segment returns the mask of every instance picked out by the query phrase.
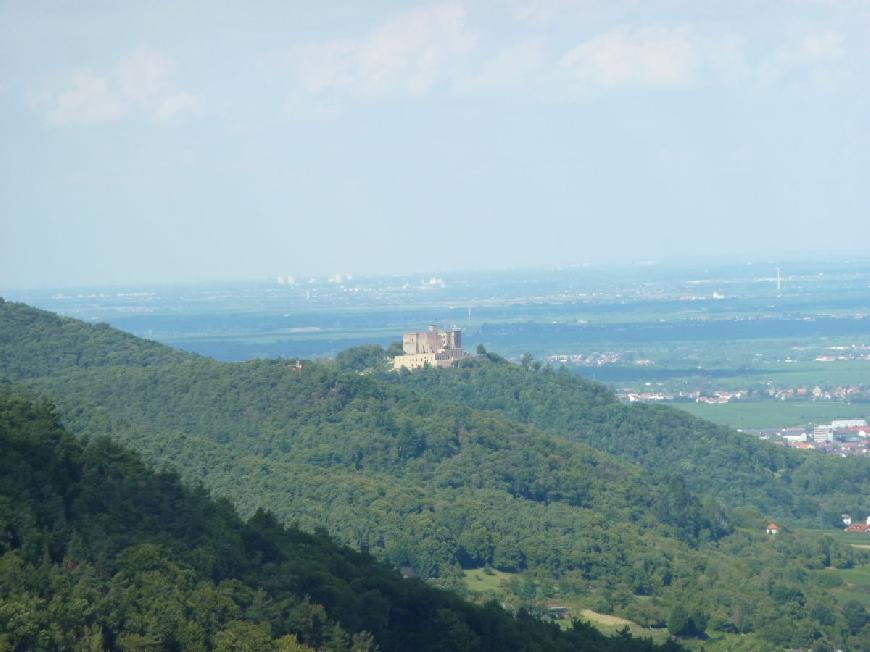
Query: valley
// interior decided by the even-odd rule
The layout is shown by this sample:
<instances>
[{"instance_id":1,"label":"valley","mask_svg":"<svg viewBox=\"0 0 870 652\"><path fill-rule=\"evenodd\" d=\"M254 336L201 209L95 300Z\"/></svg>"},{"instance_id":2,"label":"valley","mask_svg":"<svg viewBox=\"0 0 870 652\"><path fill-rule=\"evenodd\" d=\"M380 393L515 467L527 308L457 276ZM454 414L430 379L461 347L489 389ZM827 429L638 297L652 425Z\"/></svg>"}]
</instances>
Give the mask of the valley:
<instances>
[{"instance_id":1,"label":"valley","mask_svg":"<svg viewBox=\"0 0 870 652\"><path fill-rule=\"evenodd\" d=\"M864 636L864 625L852 631L846 623L870 551L835 540L840 513L870 514L870 471L866 460L803 455L698 419L665 405L623 405L608 387L555 367L512 364L493 352L448 369L389 372L389 354L377 345L347 350L333 360L221 362L7 301L0 305L0 372L17 390L55 403L65 426L80 438L108 438L139 454L151 467L173 470L186 483L231 501L244 519L268 509L282 524L325 534L427 583L482 601L493 598L510 609L544 616L554 603L568 608L571 614L595 613L603 630L623 618L662 643L674 636L687 647L730 650L736 637L757 649L797 646L818 639L844 643ZM774 518L785 530L771 537L764 528ZM832 585L838 571L855 572L857 577Z\"/></svg>"}]
</instances>

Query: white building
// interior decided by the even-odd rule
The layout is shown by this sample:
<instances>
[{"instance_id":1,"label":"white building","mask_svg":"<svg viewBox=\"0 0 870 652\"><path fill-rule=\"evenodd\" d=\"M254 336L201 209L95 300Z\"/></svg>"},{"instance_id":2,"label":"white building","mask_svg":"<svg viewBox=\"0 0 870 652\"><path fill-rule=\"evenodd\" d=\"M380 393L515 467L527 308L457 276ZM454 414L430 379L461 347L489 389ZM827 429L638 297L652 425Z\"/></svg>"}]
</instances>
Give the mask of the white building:
<instances>
[{"instance_id":1,"label":"white building","mask_svg":"<svg viewBox=\"0 0 870 652\"><path fill-rule=\"evenodd\" d=\"M829 425L818 425L813 430L813 441L816 443L821 443L832 442L834 429L832 425L828 424Z\"/></svg>"},{"instance_id":2,"label":"white building","mask_svg":"<svg viewBox=\"0 0 870 652\"><path fill-rule=\"evenodd\" d=\"M833 420L830 425L834 429L847 428L858 427L862 427L867 425L866 419L840 419L838 420Z\"/></svg>"},{"instance_id":3,"label":"white building","mask_svg":"<svg viewBox=\"0 0 870 652\"><path fill-rule=\"evenodd\" d=\"M783 439L790 442L806 442L808 439L806 432L798 434L791 434L783 435L782 438Z\"/></svg>"}]
</instances>

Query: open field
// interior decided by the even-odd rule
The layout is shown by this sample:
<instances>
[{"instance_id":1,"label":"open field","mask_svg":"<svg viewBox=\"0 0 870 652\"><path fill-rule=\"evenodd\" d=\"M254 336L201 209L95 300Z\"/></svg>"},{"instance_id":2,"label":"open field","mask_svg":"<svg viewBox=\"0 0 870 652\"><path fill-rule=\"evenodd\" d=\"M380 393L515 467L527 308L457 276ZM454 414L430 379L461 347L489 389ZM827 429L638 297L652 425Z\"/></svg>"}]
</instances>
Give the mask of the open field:
<instances>
[{"instance_id":1,"label":"open field","mask_svg":"<svg viewBox=\"0 0 870 652\"><path fill-rule=\"evenodd\" d=\"M561 601L570 609L573 616L590 623L605 634L614 634L628 626L634 636L653 639L661 643L668 638L667 630L646 628L629 620L613 615L599 613L587 608L572 600ZM483 596L497 596L502 592L504 585L518 575L492 569L486 570L480 568L463 571L465 584L470 592ZM572 619L564 619L557 622L563 627L570 627Z\"/></svg>"},{"instance_id":2,"label":"open field","mask_svg":"<svg viewBox=\"0 0 870 652\"><path fill-rule=\"evenodd\" d=\"M569 599L558 601L568 606L574 617L589 623L606 635L615 635L626 627L634 637L651 639L657 643L664 643L670 636L666 628L647 628L622 617L597 612L584 606L581 602ZM712 633L707 640L686 639L681 642L689 650L752 652L760 652L768 649L755 636L743 636L721 633ZM469 591L484 599L498 596L503 589L504 585L518 575L495 570L486 570L480 568L463 571L465 584ZM564 619L557 622L562 628L571 627L571 619Z\"/></svg>"},{"instance_id":3,"label":"open field","mask_svg":"<svg viewBox=\"0 0 870 652\"><path fill-rule=\"evenodd\" d=\"M870 566L867 565L851 569L831 569L827 571L835 574L845 582L844 586L831 589L831 591L839 599L844 601L849 600L855 600L865 606L865 608L870 607Z\"/></svg>"},{"instance_id":4,"label":"open field","mask_svg":"<svg viewBox=\"0 0 870 652\"><path fill-rule=\"evenodd\" d=\"M816 572L832 575L842 581L842 585L829 588L830 592L842 601L856 600L867 608L870 608L870 563L848 569L830 568ZM848 544L863 550L870 549L870 535L857 533L848 533L841 530L815 530L803 529L803 533L810 533L831 538L839 543Z\"/></svg>"},{"instance_id":5,"label":"open field","mask_svg":"<svg viewBox=\"0 0 870 652\"><path fill-rule=\"evenodd\" d=\"M736 428L753 428L787 426L801 426L810 423L823 423L838 418L870 418L870 404L851 404L836 402L770 401L741 401L722 404L674 403L674 407L683 410L701 418Z\"/></svg>"},{"instance_id":6,"label":"open field","mask_svg":"<svg viewBox=\"0 0 870 652\"><path fill-rule=\"evenodd\" d=\"M763 382L781 386L795 386L812 387L816 385L857 385L870 383L870 361L862 360L842 360L828 362L806 361L765 365L765 369L737 375L729 380L734 389L744 388L754 383Z\"/></svg>"},{"instance_id":7,"label":"open field","mask_svg":"<svg viewBox=\"0 0 870 652\"><path fill-rule=\"evenodd\" d=\"M759 387L768 388L829 386L870 384L870 361L858 359L821 362L810 359L782 362L777 360L791 353L789 343L777 341L733 341L700 343L679 342L668 345L649 346L632 353L636 356L657 361L653 366L616 365L603 367L575 368L584 376L619 385L639 385L647 382L675 390L684 385L695 385L705 382L720 389L744 390ZM818 341L804 341L812 356L827 353ZM670 356L681 356L676 360L669 360Z\"/></svg>"},{"instance_id":8,"label":"open field","mask_svg":"<svg viewBox=\"0 0 870 652\"><path fill-rule=\"evenodd\" d=\"M662 643L668 639L669 635L666 629L658 629L646 628L629 620L616 616L599 613L587 608L577 611L577 618L593 625L601 632L609 635L613 635L627 627L633 636L640 638L649 638L658 643Z\"/></svg>"},{"instance_id":9,"label":"open field","mask_svg":"<svg viewBox=\"0 0 870 652\"><path fill-rule=\"evenodd\" d=\"M486 570L480 568L463 571L466 586L468 590L474 593L497 593L502 590L503 585L509 581L515 574L499 571L494 569Z\"/></svg>"},{"instance_id":10,"label":"open field","mask_svg":"<svg viewBox=\"0 0 870 652\"><path fill-rule=\"evenodd\" d=\"M765 652L769 650L774 651L776 647L770 647L756 637L718 632L709 632L707 639L703 640L687 638L680 641L687 650L715 652ZM627 626L633 637L650 639L660 644L668 640L670 635L666 628L648 628L626 619L616 616L599 613L587 608L582 608L577 613L578 618L591 624L604 634L615 635ZM567 620L564 624L568 626Z\"/></svg>"},{"instance_id":11,"label":"open field","mask_svg":"<svg viewBox=\"0 0 870 652\"><path fill-rule=\"evenodd\" d=\"M830 535L835 541L866 549L870 547L870 535L866 534L840 531L833 531Z\"/></svg>"}]
</instances>

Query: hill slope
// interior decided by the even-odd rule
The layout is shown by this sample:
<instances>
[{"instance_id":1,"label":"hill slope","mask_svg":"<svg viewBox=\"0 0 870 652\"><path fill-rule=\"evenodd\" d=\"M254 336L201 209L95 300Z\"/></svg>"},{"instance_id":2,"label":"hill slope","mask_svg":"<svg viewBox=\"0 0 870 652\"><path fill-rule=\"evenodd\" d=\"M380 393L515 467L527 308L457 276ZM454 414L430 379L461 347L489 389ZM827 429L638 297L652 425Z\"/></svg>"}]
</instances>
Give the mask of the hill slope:
<instances>
[{"instance_id":1,"label":"hill slope","mask_svg":"<svg viewBox=\"0 0 870 652\"><path fill-rule=\"evenodd\" d=\"M50 408L0 391L0 648L15 650L58 649L303 650L315 648L329 651L408 650L653 650L653 645L624 638L607 639L583 624L565 632L522 614L516 620L496 606L475 607L414 580L406 580L367 556L336 546L323 534L313 536L283 527L262 511L244 524L226 503L211 502L202 491L186 491L174 476L152 474L134 457L103 439L82 446L63 431Z\"/></svg>"},{"instance_id":2,"label":"hill slope","mask_svg":"<svg viewBox=\"0 0 870 652\"><path fill-rule=\"evenodd\" d=\"M87 368L118 365L147 367L164 363L177 363L197 356L136 337L111 328L104 324L90 325L80 321L33 308L19 303L7 302L0 298L0 374L11 379L37 378L67 368Z\"/></svg>"},{"instance_id":3,"label":"hill slope","mask_svg":"<svg viewBox=\"0 0 870 652\"><path fill-rule=\"evenodd\" d=\"M426 369L410 374L384 374L383 379L414 388L436 400L460 403L525 423L633 462L653 472L680 475L694 491L716 495L731 505L748 506L776 516L799 518L812 525L839 526L841 513L870 513L870 461L859 458L841 459L792 451L701 420L667 406L621 405L605 387L565 371L540 370L486 361L456 369Z\"/></svg>"}]
</instances>

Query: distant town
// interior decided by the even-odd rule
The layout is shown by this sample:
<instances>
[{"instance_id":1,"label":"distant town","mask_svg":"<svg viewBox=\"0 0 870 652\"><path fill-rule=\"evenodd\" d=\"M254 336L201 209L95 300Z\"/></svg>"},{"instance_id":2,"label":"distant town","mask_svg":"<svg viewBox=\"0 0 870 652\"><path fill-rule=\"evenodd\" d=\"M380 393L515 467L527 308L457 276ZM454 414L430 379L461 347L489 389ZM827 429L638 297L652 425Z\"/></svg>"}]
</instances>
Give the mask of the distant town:
<instances>
[{"instance_id":1,"label":"distant town","mask_svg":"<svg viewBox=\"0 0 870 652\"><path fill-rule=\"evenodd\" d=\"M776 428L742 429L741 432L757 436L761 439L792 448L809 451L813 450L842 456L861 455L870 455L870 428L865 419L838 419L826 424L818 424L813 426Z\"/></svg>"},{"instance_id":2,"label":"distant town","mask_svg":"<svg viewBox=\"0 0 870 652\"><path fill-rule=\"evenodd\" d=\"M658 390L639 391L628 389L622 389L617 392L619 398L626 402L691 402L713 404L723 404L746 399L755 400L773 399L783 401L840 401L849 402L857 400L870 402L870 389L863 385L841 385L834 387L815 386L811 387L770 387L763 389L720 389L681 391L673 392Z\"/></svg>"}]
</instances>

